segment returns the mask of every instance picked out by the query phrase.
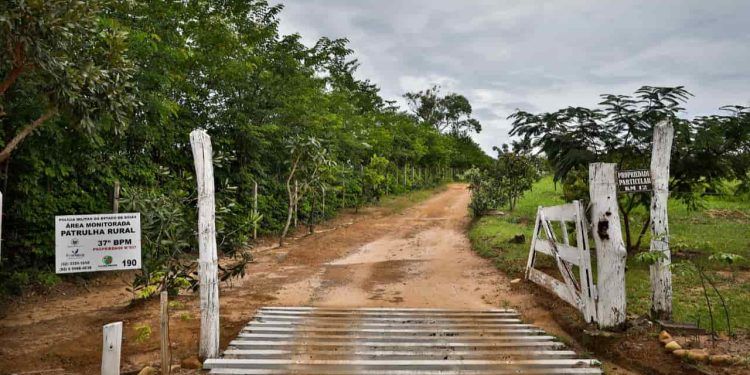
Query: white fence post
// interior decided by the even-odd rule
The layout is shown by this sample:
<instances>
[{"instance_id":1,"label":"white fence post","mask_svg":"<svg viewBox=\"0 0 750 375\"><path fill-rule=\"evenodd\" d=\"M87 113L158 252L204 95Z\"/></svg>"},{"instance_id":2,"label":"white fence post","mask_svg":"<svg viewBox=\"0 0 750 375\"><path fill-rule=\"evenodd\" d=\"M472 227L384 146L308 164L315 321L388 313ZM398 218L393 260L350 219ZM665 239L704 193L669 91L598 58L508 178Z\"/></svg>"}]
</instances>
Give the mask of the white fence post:
<instances>
[{"instance_id":1,"label":"white fence post","mask_svg":"<svg viewBox=\"0 0 750 375\"><path fill-rule=\"evenodd\" d=\"M258 213L258 186L257 181L254 181L253 194L253 213L254 217L257 217ZM258 223L256 222L253 226L253 240L257 239L257 235Z\"/></svg>"},{"instance_id":2,"label":"white fence post","mask_svg":"<svg viewBox=\"0 0 750 375\"><path fill-rule=\"evenodd\" d=\"M651 312L653 316L663 319L671 319L672 307L672 280L670 266L671 261L669 245L668 212L667 214L669 191L668 193L670 157L674 133L673 127L669 121L663 121L655 126L653 136L652 158L650 167L653 185L653 192L650 211L652 236L650 244L650 252L661 252L662 256L656 263L650 266L650 274L652 294L652 301Z\"/></svg>"},{"instance_id":3,"label":"white fence post","mask_svg":"<svg viewBox=\"0 0 750 375\"><path fill-rule=\"evenodd\" d=\"M199 274L201 321L199 354L203 359L217 358L219 350L219 303L217 251L216 246L215 212L214 179L212 160L212 150L210 138L204 130L195 130L189 135L193 153L196 172L198 191L198 216L199 254Z\"/></svg>"},{"instance_id":4,"label":"white fence post","mask_svg":"<svg viewBox=\"0 0 750 375\"><path fill-rule=\"evenodd\" d=\"M120 364L122 335L122 322L115 322L103 326L103 347L102 352L101 375L120 375Z\"/></svg>"},{"instance_id":5,"label":"white fence post","mask_svg":"<svg viewBox=\"0 0 750 375\"><path fill-rule=\"evenodd\" d=\"M171 371L171 356L169 334L169 320L168 297L168 291L162 291L160 297L160 328L161 350L161 375L170 375Z\"/></svg>"},{"instance_id":6,"label":"white fence post","mask_svg":"<svg viewBox=\"0 0 750 375\"><path fill-rule=\"evenodd\" d=\"M298 193L299 189L297 180L295 180L294 183L294 194L293 198L294 204L293 202L294 207L293 216L293 226L296 228L298 225Z\"/></svg>"},{"instance_id":7,"label":"white fence post","mask_svg":"<svg viewBox=\"0 0 750 375\"><path fill-rule=\"evenodd\" d=\"M591 219L592 231L596 247L598 299L597 308L598 321L601 328L617 328L625 322L626 316L625 272L627 252L623 240L617 202L617 189L615 177L615 163L594 163L589 165L589 181L591 204Z\"/></svg>"}]
</instances>

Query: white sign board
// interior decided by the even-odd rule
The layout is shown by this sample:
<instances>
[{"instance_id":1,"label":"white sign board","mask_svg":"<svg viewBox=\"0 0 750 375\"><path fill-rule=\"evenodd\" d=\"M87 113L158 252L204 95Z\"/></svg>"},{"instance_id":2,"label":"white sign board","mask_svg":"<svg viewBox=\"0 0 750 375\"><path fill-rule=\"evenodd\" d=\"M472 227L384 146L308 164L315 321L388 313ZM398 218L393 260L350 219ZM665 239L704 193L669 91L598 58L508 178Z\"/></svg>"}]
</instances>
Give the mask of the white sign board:
<instances>
[{"instance_id":1,"label":"white sign board","mask_svg":"<svg viewBox=\"0 0 750 375\"><path fill-rule=\"evenodd\" d=\"M67 273L141 269L141 248L140 213L123 213L121 214L103 214L56 216L55 231L56 263L56 273Z\"/></svg>"}]
</instances>

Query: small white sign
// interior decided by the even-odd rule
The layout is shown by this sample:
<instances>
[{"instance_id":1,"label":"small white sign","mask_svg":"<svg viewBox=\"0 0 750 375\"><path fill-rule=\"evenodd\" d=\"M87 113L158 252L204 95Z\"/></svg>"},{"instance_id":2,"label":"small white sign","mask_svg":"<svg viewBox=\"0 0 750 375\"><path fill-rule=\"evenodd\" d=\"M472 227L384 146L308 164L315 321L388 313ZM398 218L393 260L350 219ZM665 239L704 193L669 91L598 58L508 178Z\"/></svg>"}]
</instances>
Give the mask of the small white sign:
<instances>
[{"instance_id":1,"label":"small white sign","mask_svg":"<svg viewBox=\"0 0 750 375\"><path fill-rule=\"evenodd\" d=\"M141 269L141 246L140 213L122 213L120 214L104 214L56 216L55 231L56 263L56 273L68 273Z\"/></svg>"}]
</instances>

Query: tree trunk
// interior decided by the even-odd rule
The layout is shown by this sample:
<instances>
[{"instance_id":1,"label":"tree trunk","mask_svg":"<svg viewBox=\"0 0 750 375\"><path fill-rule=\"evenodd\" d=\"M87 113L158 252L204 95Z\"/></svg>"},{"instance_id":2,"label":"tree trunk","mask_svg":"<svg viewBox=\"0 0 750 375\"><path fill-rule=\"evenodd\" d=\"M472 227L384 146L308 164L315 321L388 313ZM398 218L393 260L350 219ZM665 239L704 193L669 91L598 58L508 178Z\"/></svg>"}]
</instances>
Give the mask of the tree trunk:
<instances>
[{"instance_id":1,"label":"tree trunk","mask_svg":"<svg viewBox=\"0 0 750 375\"><path fill-rule=\"evenodd\" d=\"M312 200L310 214L308 222L308 230L309 234L314 234L315 220L315 216L316 204L315 206L316 201L314 195L311 195Z\"/></svg>"},{"instance_id":2,"label":"tree trunk","mask_svg":"<svg viewBox=\"0 0 750 375\"><path fill-rule=\"evenodd\" d=\"M649 227L650 221L651 220L650 215L644 221L640 232L637 240L634 246L638 251L642 242L643 237L644 237Z\"/></svg>"},{"instance_id":3,"label":"tree trunk","mask_svg":"<svg viewBox=\"0 0 750 375\"><path fill-rule=\"evenodd\" d=\"M294 209L295 205L294 200L294 194L292 190L291 185L288 180L287 185L288 201L289 199L287 218L284 228L280 236L279 242L279 246L284 246L284 240L288 233L290 227L292 223L292 219L294 214Z\"/></svg>"},{"instance_id":4,"label":"tree trunk","mask_svg":"<svg viewBox=\"0 0 750 375\"><path fill-rule=\"evenodd\" d=\"M626 248L628 253L632 253L634 250L632 247L632 242L630 230L630 219L629 214L620 203L618 199L618 208L620 212L624 216L622 222L624 223L625 241Z\"/></svg>"},{"instance_id":5,"label":"tree trunk","mask_svg":"<svg viewBox=\"0 0 750 375\"><path fill-rule=\"evenodd\" d=\"M4 80L0 84L0 97L4 96L5 93L20 76L24 71L26 69L27 65L22 64L13 68L8 74Z\"/></svg>"},{"instance_id":6,"label":"tree trunk","mask_svg":"<svg viewBox=\"0 0 750 375\"><path fill-rule=\"evenodd\" d=\"M0 153L0 163L6 162L9 158L12 152L18 147L20 143L36 129L56 114L58 110L55 108L50 108L41 116L32 122L23 127L20 132L9 141Z\"/></svg>"},{"instance_id":7,"label":"tree trunk","mask_svg":"<svg viewBox=\"0 0 750 375\"><path fill-rule=\"evenodd\" d=\"M291 185L291 183L294 178L297 167L301 157L299 153L292 163L291 169L288 176L286 180L286 188L289 200L287 220L284 228L280 236L279 243L279 247L283 246L283 242L287 234L292 221L292 216L294 213L294 197Z\"/></svg>"}]
</instances>

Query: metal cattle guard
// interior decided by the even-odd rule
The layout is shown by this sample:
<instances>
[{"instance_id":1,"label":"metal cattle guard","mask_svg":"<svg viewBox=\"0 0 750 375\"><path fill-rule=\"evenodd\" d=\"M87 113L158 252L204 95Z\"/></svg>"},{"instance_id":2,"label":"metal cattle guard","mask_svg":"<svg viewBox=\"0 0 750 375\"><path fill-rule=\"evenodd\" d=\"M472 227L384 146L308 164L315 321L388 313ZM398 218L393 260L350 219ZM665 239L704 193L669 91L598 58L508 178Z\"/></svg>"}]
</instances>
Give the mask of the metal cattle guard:
<instances>
[{"instance_id":1,"label":"metal cattle guard","mask_svg":"<svg viewBox=\"0 0 750 375\"><path fill-rule=\"evenodd\" d=\"M585 211L578 200L572 203L550 207L539 206L526 270L526 278L544 287L581 311L587 322L597 322L596 304L597 296L597 289L593 282L589 249L585 218ZM534 268L536 261L537 252L554 257L562 278L563 282ZM574 223L575 229L575 247L570 244L566 222ZM561 227L562 243L556 237L552 222L559 222ZM580 282L573 271L573 266L578 266Z\"/></svg>"}]
</instances>

